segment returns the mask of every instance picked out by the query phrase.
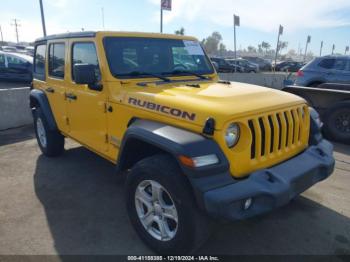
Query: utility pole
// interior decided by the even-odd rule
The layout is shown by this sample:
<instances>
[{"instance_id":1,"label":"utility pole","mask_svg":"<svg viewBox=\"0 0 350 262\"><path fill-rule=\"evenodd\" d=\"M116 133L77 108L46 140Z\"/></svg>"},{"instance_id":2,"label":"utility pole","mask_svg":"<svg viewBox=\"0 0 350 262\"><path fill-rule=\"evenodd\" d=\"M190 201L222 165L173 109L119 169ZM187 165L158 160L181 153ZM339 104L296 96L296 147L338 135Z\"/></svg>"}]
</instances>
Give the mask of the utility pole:
<instances>
[{"instance_id":1,"label":"utility pole","mask_svg":"<svg viewBox=\"0 0 350 262\"><path fill-rule=\"evenodd\" d=\"M332 49L332 53L331 53L333 56L335 48L335 44L333 44Z\"/></svg>"},{"instance_id":2,"label":"utility pole","mask_svg":"<svg viewBox=\"0 0 350 262\"><path fill-rule=\"evenodd\" d=\"M13 19L14 23L15 24L10 24L13 25L15 28L17 43L19 43L18 28L19 26L20 28L19 20L15 19Z\"/></svg>"},{"instance_id":3,"label":"utility pole","mask_svg":"<svg viewBox=\"0 0 350 262\"><path fill-rule=\"evenodd\" d=\"M275 56L275 63L274 72L275 70L277 59L279 49L279 45L280 37L283 33L283 27L284 26L280 25L279 26L278 36L276 49Z\"/></svg>"},{"instance_id":4,"label":"utility pole","mask_svg":"<svg viewBox=\"0 0 350 262\"><path fill-rule=\"evenodd\" d=\"M233 15L234 21L234 46L235 62L235 73L237 69L237 57L236 42L236 26L240 26L240 17L235 15Z\"/></svg>"},{"instance_id":5,"label":"utility pole","mask_svg":"<svg viewBox=\"0 0 350 262\"><path fill-rule=\"evenodd\" d=\"M309 35L308 34L307 38L305 50L303 62L307 61L306 60L307 49L308 45L311 41L311 36Z\"/></svg>"},{"instance_id":6,"label":"utility pole","mask_svg":"<svg viewBox=\"0 0 350 262\"><path fill-rule=\"evenodd\" d=\"M324 41L321 41L320 52L320 58L322 56L323 42Z\"/></svg>"},{"instance_id":7,"label":"utility pole","mask_svg":"<svg viewBox=\"0 0 350 262\"><path fill-rule=\"evenodd\" d=\"M102 6L101 10L102 18L102 25L103 29L105 29L105 25L104 14L104 9Z\"/></svg>"},{"instance_id":8,"label":"utility pole","mask_svg":"<svg viewBox=\"0 0 350 262\"><path fill-rule=\"evenodd\" d=\"M45 38L46 36L46 28L45 21L44 12L42 0L39 0L41 13L41 18L42 22L43 34Z\"/></svg>"}]
</instances>

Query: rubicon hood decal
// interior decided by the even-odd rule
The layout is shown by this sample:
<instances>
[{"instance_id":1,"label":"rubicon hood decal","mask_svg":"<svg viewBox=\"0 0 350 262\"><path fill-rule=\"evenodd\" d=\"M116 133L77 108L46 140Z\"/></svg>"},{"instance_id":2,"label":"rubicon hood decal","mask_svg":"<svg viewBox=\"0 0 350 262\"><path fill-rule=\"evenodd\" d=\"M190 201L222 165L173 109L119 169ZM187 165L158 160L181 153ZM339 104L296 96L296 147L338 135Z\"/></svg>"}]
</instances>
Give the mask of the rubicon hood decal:
<instances>
[{"instance_id":1,"label":"rubicon hood decal","mask_svg":"<svg viewBox=\"0 0 350 262\"><path fill-rule=\"evenodd\" d=\"M176 117L188 120L193 121L197 118L195 113L191 113L180 109L162 105L147 101L130 97L128 99L128 104L139 107L144 108L155 111L170 115Z\"/></svg>"}]
</instances>

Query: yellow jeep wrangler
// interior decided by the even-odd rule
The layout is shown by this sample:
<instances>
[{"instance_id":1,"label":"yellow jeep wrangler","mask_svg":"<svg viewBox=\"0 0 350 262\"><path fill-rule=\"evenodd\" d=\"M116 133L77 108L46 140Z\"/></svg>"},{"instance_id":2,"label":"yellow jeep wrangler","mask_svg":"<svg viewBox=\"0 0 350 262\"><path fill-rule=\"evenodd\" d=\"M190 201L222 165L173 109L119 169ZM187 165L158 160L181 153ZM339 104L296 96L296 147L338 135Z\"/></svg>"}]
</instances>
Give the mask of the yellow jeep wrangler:
<instances>
[{"instance_id":1,"label":"yellow jeep wrangler","mask_svg":"<svg viewBox=\"0 0 350 262\"><path fill-rule=\"evenodd\" d=\"M132 224L139 235L154 251L161 253L185 253L194 250L208 237L213 219L234 221L244 219L261 214L286 204L292 199L316 183L328 177L334 169L333 147L320 135L321 123L317 113L300 97L273 89L240 83L220 81L215 69L198 41L193 37L158 34L115 32L80 32L44 37L35 42L34 77L30 98L38 144L44 155L51 157L63 154L65 137L73 139L92 151L115 164L117 175L126 175L126 207Z\"/></svg>"}]
</instances>

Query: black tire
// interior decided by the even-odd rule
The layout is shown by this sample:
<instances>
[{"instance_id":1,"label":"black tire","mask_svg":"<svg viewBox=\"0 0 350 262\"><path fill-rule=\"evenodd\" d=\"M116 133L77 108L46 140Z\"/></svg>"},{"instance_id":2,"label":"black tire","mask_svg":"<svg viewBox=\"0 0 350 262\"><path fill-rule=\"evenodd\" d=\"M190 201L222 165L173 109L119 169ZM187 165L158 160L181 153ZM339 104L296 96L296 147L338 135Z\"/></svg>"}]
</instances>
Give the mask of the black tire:
<instances>
[{"instance_id":1,"label":"black tire","mask_svg":"<svg viewBox=\"0 0 350 262\"><path fill-rule=\"evenodd\" d=\"M350 102L341 102L328 109L325 115L324 128L324 132L327 138L331 140L343 143L350 144Z\"/></svg>"},{"instance_id":2,"label":"black tire","mask_svg":"<svg viewBox=\"0 0 350 262\"><path fill-rule=\"evenodd\" d=\"M64 150L64 136L56 130L50 130L45 117L43 113L42 112L41 108L36 108L34 112L34 124L35 132L38 144L41 150L44 155L50 157L54 157L58 156L62 154ZM40 127L38 130L39 120L42 124L42 126L44 130L44 134L46 138L46 144L44 144L40 138L39 131Z\"/></svg>"},{"instance_id":3,"label":"black tire","mask_svg":"<svg viewBox=\"0 0 350 262\"><path fill-rule=\"evenodd\" d=\"M126 201L128 214L133 226L140 237L151 249L159 254L187 254L194 251L206 241L210 235L212 223L208 217L198 209L189 183L186 178L182 173L175 160L166 154L162 154L149 157L140 161L133 167L128 175L126 185ZM147 232L138 215L136 208L135 194L137 189L144 181L155 181L161 185L169 194L174 203L177 211L178 219L177 230L172 239L163 241L157 239Z\"/></svg>"}]
</instances>

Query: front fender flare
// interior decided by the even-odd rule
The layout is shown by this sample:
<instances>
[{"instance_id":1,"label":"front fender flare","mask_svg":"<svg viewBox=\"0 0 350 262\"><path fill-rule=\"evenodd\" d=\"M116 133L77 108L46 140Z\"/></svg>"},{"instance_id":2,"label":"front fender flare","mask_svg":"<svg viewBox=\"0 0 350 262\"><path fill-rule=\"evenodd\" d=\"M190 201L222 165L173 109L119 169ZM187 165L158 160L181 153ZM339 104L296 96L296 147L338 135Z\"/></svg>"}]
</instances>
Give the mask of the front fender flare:
<instances>
[{"instance_id":1,"label":"front fender flare","mask_svg":"<svg viewBox=\"0 0 350 262\"><path fill-rule=\"evenodd\" d=\"M128 155L124 153L128 150L128 142L134 139L140 140L147 144L157 147L162 151L166 152L173 156L178 162L181 168L185 174L192 177L205 176L222 172L229 169L229 163L219 146L214 140L205 137L199 134L165 124L157 122L146 120L137 119L130 125L123 138L118 159L118 169L123 171L124 164L126 161L125 157ZM195 157L214 154L219 158L219 163L211 166L196 168L190 168L183 165L178 161L178 156L183 155L189 157Z\"/></svg>"},{"instance_id":2,"label":"front fender flare","mask_svg":"<svg viewBox=\"0 0 350 262\"><path fill-rule=\"evenodd\" d=\"M47 97L43 90L34 89L30 91L30 106L32 110L33 114L34 112L36 107L38 106L41 108L44 115L48 124L50 130L57 130L57 125L53 114Z\"/></svg>"}]
</instances>

